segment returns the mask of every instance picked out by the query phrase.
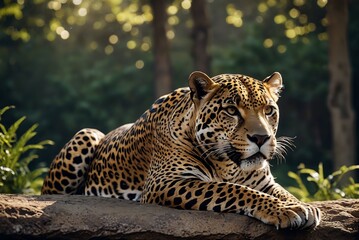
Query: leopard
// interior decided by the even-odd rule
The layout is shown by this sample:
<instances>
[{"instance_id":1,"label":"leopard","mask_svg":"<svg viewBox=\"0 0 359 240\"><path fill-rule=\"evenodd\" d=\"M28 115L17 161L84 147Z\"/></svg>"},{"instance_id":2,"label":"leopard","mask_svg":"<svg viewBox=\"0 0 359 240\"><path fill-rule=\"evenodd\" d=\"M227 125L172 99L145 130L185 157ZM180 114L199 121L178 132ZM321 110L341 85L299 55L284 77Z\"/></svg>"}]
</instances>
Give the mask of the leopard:
<instances>
[{"instance_id":1,"label":"leopard","mask_svg":"<svg viewBox=\"0 0 359 240\"><path fill-rule=\"evenodd\" d=\"M86 128L79 131L61 150L51 164L41 190L41 194L76 194L116 198L135 201L145 204L155 204L179 209L209 211L224 213L235 213L251 217L280 229L284 228L293 229L316 228L322 219L320 209L311 204L302 202L275 181L270 169L270 160L283 157L291 139L284 137L276 137L279 121L279 111L278 102L283 86L281 73L275 72L261 81L243 74L222 74L212 77L201 71L194 71L189 75L187 87L179 88L170 93L159 98L133 123L126 124L106 134L96 129Z\"/></svg>"}]
</instances>

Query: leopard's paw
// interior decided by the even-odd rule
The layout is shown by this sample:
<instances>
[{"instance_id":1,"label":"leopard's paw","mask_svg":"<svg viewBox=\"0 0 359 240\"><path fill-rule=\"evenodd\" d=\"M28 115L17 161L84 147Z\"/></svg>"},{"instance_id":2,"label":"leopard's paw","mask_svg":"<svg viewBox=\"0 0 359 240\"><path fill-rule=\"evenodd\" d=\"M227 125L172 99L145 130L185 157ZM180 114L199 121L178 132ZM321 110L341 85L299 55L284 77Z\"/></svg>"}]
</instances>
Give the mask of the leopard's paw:
<instances>
[{"instance_id":1,"label":"leopard's paw","mask_svg":"<svg viewBox=\"0 0 359 240\"><path fill-rule=\"evenodd\" d=\"M278 207L275 209L268 210L270 211L264 215L256 217L265 223L275 225L277 229L281 228L288 228L293 229L304 228L315 227L319 224L321 215L319 209L310 205L306 204L293 204L289 205L283 205Z\"/></svg>"},{"instance_id":2,"label":"leopard's paw","mask_svg":"<svg viewBox=\"0 0 359 240\"><path fill-rule=\"evenodd\" d=\"M320 222L321 218L321 213L320 209L314 206L307 204L303 204L303 208L304 207L307 209L308 215L304 222L303 223L300 228L314 228L318 226Z\"/></svg>"},{"instance_id":3,"label":"leopard's paw","mask_svg":"<svg viewBox=\"0 0 359 240\"><path fill-rule=\"evenodd\" d=\"M299 229L309 228L313 228L319 225L321 217L321 213L319 209L315 207L308 204L295 204L291 205L287 205L283 207L279 208L279 213L278 217L279 219L279 223L274 225L278 228L287 228L294 229L301 228Z\"/></svg>"}]
</instances>

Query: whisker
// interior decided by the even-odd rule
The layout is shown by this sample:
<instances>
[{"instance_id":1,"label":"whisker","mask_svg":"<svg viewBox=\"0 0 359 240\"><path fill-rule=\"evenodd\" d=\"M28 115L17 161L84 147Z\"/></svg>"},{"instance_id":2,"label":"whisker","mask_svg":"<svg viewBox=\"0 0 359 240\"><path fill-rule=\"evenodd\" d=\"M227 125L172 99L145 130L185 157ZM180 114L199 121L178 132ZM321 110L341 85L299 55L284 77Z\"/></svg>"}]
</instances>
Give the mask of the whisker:
<instances>
[{"instance_id":1,"label":"whisker","mask_svg":"<svg viewBox=\"0 0 359 240\"><path fill-rule=\"evenodd\" d=\"M211 147L205 151L201 154L201 157L207 158L212 154L214 153L212 152L216 151L216 147L218 146L213 146ZM214 151L212 151L213 149Z\"/></svg>"},{"instance_id":2,"label":"whisker","mask_svg":"<svg viewBox=\"0 0 359 240\"><path fill-rule=\"evenodd\" d=\"M203 146L211 146L219 144L216 142L214 143L206 143L196 144L195 148L196 146L197 148Z\"/></svg>"},{"instance_id":3,"label":"whisker","mask_svg":"<svg viewBox=\"0 0 359 240\"><path fill-rule=\"evenodd\" d=\"M292 150L293 150L294 147L295 149L294 139L297 137L287 137L284 136L277 138L277 143L278 143L283 146L286 147L287 147Z\"/></svg>"},{"instance_id":4,"label":"whisker","mask_svg":"<svg viewBox=\"0 0 359 240\"><path fill-rule=\"evenodd\" d=\"M211 147L208 149L203 153L202 153L201 157L204 157L204 159L208 159L210 156L219 157L224 154L231 149L230 143L229 145L226 141L223 142L219 143L221 144L216 143L216 145Z\"/></svg>"},{"instance_id":5,"label":"whisker","mask_svg":"<svg viewBox=\"0 0 359 240\"><path fill-rule=\"evenodd\" d=\"M274 154L274 157L277 158L277 162L278 164L285 160L285 156L287 153L289 148L292 152L295 147L294 142L295 137L280 137L278 138L277 139L277 146L276 150Z\"/></svg>"}]
</instances>

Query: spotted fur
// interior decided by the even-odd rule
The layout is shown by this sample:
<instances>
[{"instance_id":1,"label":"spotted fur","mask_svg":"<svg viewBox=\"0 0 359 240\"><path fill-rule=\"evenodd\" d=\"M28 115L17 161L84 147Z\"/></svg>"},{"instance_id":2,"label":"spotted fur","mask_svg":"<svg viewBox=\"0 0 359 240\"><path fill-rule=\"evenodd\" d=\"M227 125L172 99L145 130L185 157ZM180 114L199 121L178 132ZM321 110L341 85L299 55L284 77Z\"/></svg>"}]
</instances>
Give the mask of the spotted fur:
<instances>
[{"instance_id":1,"label":"spotted fur","mask_svg":"<svg viewBox=\"0 0 359 240\"><path fill-rule=\"evenodd\" d=\"M274 73L263 81L259 81L247 76L236 74L224 74L211 78L201 72L193 72L189 78L189 88L181 88L160 98L134 123L123 126L105 135L95 129L84 129L77 133L64 147L54 160L42 189L42 194L80 194L120 198L184 209L204 210L220 212L232 212L251 216L279 228L303 228L318 226L320 219L320 212L318 208L301 202L274 181L268 162L277 155L281 157L284 147L276 136L279 117L277 102L282 85L282 79L279 73Z\"/></svg>"}]
</instances>

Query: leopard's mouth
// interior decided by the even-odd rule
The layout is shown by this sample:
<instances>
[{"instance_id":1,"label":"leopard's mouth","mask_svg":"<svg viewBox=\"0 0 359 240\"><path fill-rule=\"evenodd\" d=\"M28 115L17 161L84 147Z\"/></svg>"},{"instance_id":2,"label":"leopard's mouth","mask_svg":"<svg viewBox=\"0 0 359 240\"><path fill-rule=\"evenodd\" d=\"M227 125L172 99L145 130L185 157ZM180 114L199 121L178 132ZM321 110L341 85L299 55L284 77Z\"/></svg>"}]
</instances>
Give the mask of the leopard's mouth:
<instances>
[{"instance_id":1,"label":"leopard's mouth","mask_svg":"<svg viewBox=\"0 0 359 240\"><path fill-rule=\"evenodd\" d=\"M255 161L264 160L267 158L260 152L258 152L249 157L245 159L240 160L243 161L244 161L244 160L253 162Z\"/></svg>"},{"instance_id":2,"label":"leopard's mouth","mask_svg":"<svg viewBox=\"0 0 359 240\"><path fill-rule=\"evenodd\" d=\"M251 156L244 159L241 159L242 154L236 151L234 151L229 154L228 155L229 158L238 165L239 165L244 162L245 162L248 164L253 164L257 162L263 161L267 159L261 152L258 152L252 155Z\"/></svg>"}]
</instances>

